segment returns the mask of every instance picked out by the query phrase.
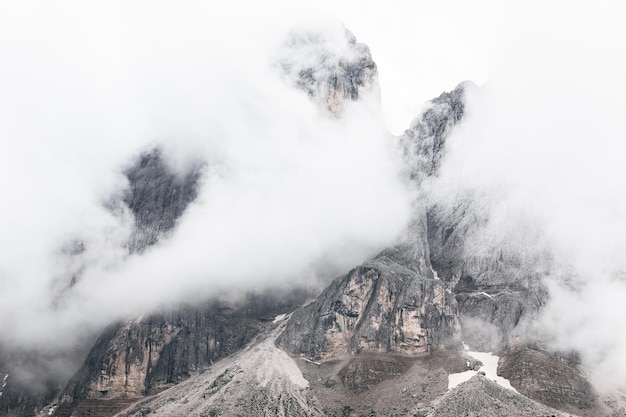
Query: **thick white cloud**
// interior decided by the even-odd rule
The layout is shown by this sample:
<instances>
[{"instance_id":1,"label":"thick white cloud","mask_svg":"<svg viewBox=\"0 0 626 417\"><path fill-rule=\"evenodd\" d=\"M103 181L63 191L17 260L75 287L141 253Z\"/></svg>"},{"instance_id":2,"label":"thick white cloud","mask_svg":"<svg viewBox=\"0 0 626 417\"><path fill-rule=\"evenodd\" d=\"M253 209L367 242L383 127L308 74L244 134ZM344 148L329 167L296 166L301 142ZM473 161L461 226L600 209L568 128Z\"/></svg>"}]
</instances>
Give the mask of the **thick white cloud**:
<instances>
[{"instance_id":1,"label":"thick white cloud","mask_svg":"<svg viewBox=\"0 0 626 417\"><path fill-rule=\"evenodd\" d=\"M626 316L624 276L626 268L626 200L623 193L626 167L623 160L626 149L626 88L623 77L626 63L620 53L626 32L617 20L619 5L611 2L578 2L574 4L540 4L531 2L509 9L500 22L490 80L481 90L470 94L466 121L449 143L450 148L439 185L453 191L464 188L478 189L489 200L490 231L509 236L508 244L517 244L520 251L550 249L554 260L549 303L539 323L557 348L579 350L588 365L595 366L622 384L626 384L626 375L622 370L626 324L621 318ZM565 279L578 289L559 284Z\"/></svg>"},{"instance_id":2,"label":"thick white cloud","mask_svg":"<svg viewBox=\"0 0 626 417\"><path fill-rule=\"evenodd\" d=\"M285 33L294 26L335 27L327 18L340 20L370 47L380 72L384 119L392 131L400 133L424 101L465 79L487 84L480 94L472 96L465 125L450 141L450 153L441 177L447 187L475 187L492 196L494 220L500 227L537 236L527 225L538 225L560 262L587 284L578 294L555 286L544 322L560 346L579 349L587 359L607 368L621 362L624 307L624 286L613 278L624 270L626 199L623 194L626 93L624 83L623 32L619 1L527 2L478 1L396 2L355 1L203 2L80 2L4 2L0 8L0 189L3 194L0 223L0 325L7 339L50 344L49 334L70 332L82 323L108 320L107 311L133 313L162 300L164 294L185 297L196 290L217 291L234 282L280 282L302 271L316 258L344 253L348 264L375 246L388 243L404 223L408 196L395 181L394 158L385 156L388 141L376 106L349 108L342 123L325 120L303 94L290 90L270 67ZM128 235L128 225L102 208L101 201L125 186L120 167L140 150L153 143L164 145L177 168L200 154L217 163L204 180L204 193L188 212L172 240L122 264L120 245ZM50 298L68 265L60 263L59 250L74 239L86 239L91 252L85 255L91 268L58 312L51 315ZM232 261L245 254L250 263Z\"/></svg>"},{"instance_id":3,"label":"thick white cloud","mask_svg":"<svg viewBox=\"0 0 626 417\"><path fill-rule=\"evenodd\" d=\"M308 281L314 264L322 262L344 270L393 242L405 227L410 213L411 194L399 178L400 165L374 93L344 107L340 118L332 118L281 75L275 61L290 30L315 30L328 37L327 45L345 51L346 36L341 22L295 12L280 16L255 4L232 4L219 11L203 3L188 2L177 6L156 2L125 3L43 2L17 5L2 15L2 54L0 111L5 120L0 128L0 187L3 193L0 277L0 326L4 342L64 348L81 329L100 326L119 316L139 314L160 304L210 296L222 291ZM132 215L122 210L112 214L103 204L126 186L123 169L139 152L157 144L163 147L173 167L179 170L198 159L208 161L201 180L200 197L191 205L172 238L140 255L128 256L124 244L131 233ZM78 256L67 256L81 240L87 249ZM291 51L291 59L308 62L307 52ZM71 290L66 290L73 273L81 277Z\"/></svg>"}]
</instances>

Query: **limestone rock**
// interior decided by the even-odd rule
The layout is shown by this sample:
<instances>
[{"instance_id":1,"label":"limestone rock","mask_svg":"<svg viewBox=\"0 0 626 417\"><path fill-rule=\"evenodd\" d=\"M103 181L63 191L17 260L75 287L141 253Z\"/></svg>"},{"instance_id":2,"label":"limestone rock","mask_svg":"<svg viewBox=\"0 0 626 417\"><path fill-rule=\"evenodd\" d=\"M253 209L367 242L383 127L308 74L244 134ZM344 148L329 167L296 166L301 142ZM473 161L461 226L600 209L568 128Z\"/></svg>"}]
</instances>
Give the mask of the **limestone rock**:
<instances>
[{"instance_id":1,"label":"limestone rock","mask_svg":"<svg viewBox=\"0 0 626 417\"><path fill-rule=\"evenodd\" d=\"M372 352L389 352L409 354L424 353L458 341L458 327L455 299L441 281L420 276L384 255L351 270L344 276L337 279L312 303L294 313L278 342L292 353L306 355L311 358L325 360L341 356L347 353Z\"/></svg>"}]
</instances>

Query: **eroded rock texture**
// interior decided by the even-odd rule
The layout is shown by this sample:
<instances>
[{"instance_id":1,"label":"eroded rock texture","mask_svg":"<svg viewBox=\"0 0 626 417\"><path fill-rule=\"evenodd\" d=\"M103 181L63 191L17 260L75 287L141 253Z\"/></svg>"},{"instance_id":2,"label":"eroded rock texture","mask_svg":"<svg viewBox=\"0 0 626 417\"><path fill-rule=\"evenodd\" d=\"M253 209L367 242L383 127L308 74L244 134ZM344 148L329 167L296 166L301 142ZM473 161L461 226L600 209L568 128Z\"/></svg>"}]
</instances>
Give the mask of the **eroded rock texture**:
<instances>
[{"instance_id":1,"label":"eroded rock texture","mask_svg":"<svg viewBox=\"0 0 626 417\"><path fill-rule=\"evenodd\" d=\"M168 166L162 155L161 150L157 148L141 155L135 163L125 171L129 186L123 198L123 202L130 210L134 216L136 229L129 244L131 252L140 252L147 247L157 242L160 237L169 234L175 226L176 222L182 215L187 207L197 196L201 164L196 164L183 173L176 172Z\"/></svg>"},{"instance_id":2,"label":"eroded rock texture","mask_svg":"<svg viewBox=\"0 0 626 417\"><path fill-rule=\"evenodd\" d=\"M451 293L440 280L420 276L387 257L381 256L354 269L344 276L335 280L318 298L315 302L293 313L285 331L278 342L292 353L304 354L312 358L326 360L352 353L367 351L411 354L424 353L453 342L458 328L456 317L456 303Z\"/></svg>"}]
</instances>

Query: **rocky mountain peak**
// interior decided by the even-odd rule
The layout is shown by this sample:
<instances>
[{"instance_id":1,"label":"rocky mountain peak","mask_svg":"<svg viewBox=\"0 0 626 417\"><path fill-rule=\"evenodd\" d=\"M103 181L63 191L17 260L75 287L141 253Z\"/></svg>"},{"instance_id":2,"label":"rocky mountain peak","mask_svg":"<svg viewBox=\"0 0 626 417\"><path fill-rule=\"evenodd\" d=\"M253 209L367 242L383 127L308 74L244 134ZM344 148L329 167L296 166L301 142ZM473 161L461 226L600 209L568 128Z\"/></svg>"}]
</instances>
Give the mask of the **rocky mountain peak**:
<instances>
[{"instance_id":1,"label":"rocky mountain peak","mask_svg":"<svg viewBox=\"0 0 626 417\"><path fill-rule=\"evenodd\" d=\"M365 44L357 42L356 38L351 32L344 28L343 33L338 32L331 36L327 33L312 31L295 31L291 33L285 43L278 59L278 66L289 82L299 89L305 92L331 114L336 116L340 114L345 101L355 101L368 95L377 93L379 88L377 67L372 58L369 48Z\"/></svg>"}]
</instances>

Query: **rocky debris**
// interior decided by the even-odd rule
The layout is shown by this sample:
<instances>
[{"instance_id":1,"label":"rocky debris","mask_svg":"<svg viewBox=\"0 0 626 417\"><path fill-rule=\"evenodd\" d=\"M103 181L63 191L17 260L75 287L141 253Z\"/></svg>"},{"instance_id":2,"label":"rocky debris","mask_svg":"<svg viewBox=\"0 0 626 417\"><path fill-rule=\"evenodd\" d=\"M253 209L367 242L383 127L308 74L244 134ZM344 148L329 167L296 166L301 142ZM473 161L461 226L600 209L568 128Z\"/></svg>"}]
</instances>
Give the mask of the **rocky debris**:
<instances>
[{"instance_id":1,"label":"rocky debris","mask_svg":"<svg viewBox=\"0 0 626 417\"><path fill-rule=\"evenodd\" d=\"M349 411L351 416L405 416L417 404L427 404L445 393L447 388L447 375L465 368L465 359L456 353L448 351L438 351L427 354L410 356L382 353L364 353L327 361L318 366L304 361L297 361L304 376L309 381L311 391L327 416L342 416ZM333 380L337 383L330 389L325 383L329 380Z\"/></svg>"},{"instance_id":2,"label":"rocky debris","mask_svg":"<svg viewBox=\"0 0 626 417\"><path fill-rule=\"evenodd\" d=\"M529 398L554 408L583 416L589 416L606 415L599 409L598 396L591 384L577 368L571 359L553 354L535 347L526 346L517 349L501 358L499 366L499 373L510 381L513 386L521 393Z\"/></svg>"},{"instance_id":3,"label":"rocky debris","mask_svg":"<svg viewBox=\"0 0 626 417\"><path fill-rule=\"evenodd\" d=\"M458 342L458 325L455 299L440 280L422 277L382 254L373 260L353 269L344 276L337 279L312 303L294 312L284 332L278 339L278 343L292 353L305 355L316 360L327 360L343 356L347 353L374 352L390 352L406 354L426 353Z\"/></svg>"},{"instance_id":4,"label":"rocky debris","mask_svg":"<svg viewBox=\"0 0 626 417\"><path fill-rule=\"evenodd\" d=\"M304 91L314 100L319 103L333 115L339 115L345 101L355 101L372 92L378 92L377 68L367 45L357 42L353 34L344 28L343 33L335 37L328 33L305 31L295 31L290 34L277 61L277 65L289 81L298 88Z\"/></svg>"},{"instance_id":5,"label":"rocky debris","mask_svg":"<svg viewBox=\"0 0 626 417\"><path fill-rule=\"evenodd\" d=\"M156 396L145 400L120 414L120 417L139 417L145 415L142 410L150 409L149 415L154 417L179 415L192 416L217 416L221 415L258 416L262 415L283 416L320 416L324 415L309 392L309 383L302 375L295 361L275 345L275 339L286 323L280 322L275 324L273 329L260 335L257 340L239 352L212 365L202 372Z\"/></svg>"},{"instance_id":6,"label":"rocky debris","mask_svg":"<svg viewBox=\"0 0 626 417\"><path fill-rule=\"evenodd\" d=\"M468 381L461 384L430 405L412 410L409 415L415 417L444 417L452 416L483 417L506 417L510 416L529 417L547 416L558 417L575 417L570 414L563 413L540 404L517 393L500 386L481 375L476 375Z\"/></svg>"},{"instance_id":7,"label":"rocky debris","mask_svg":"<svg viewBox=\"0 0 626 417\"><path fill-rule=\"evenodd\" d=\"M268 326L279 311L290 311L308 295L305 291L296 291L276 292L264 294L250 294L237 305L214 301L202 306L188 306L164 313L151 315L127 322L112 325L97 340L80 370L74 376L65 389L61 398L63 409L80 407L85 400L109 401L123 399L137 399L153 394L187 379L192 374L208 366L214 362L239 350L252 340L263 328Z\"/></svg>"},{"instance_id":8,"label":"rocky debris","mask_svg":"<svg viewBox=\"0 0 626 417\"><path fill-rule=\"evenodd\" d=\"M363 392L387 379L397 377L406 372L412 366L415 361L415 357L398 355L383 355L377 354L365 353L354 357L338 374L342 383L349 391L357 393Z\"/></svg>"}]
</instances>

